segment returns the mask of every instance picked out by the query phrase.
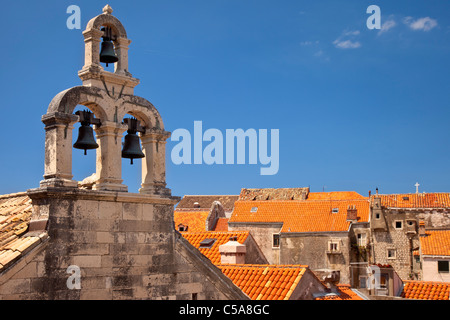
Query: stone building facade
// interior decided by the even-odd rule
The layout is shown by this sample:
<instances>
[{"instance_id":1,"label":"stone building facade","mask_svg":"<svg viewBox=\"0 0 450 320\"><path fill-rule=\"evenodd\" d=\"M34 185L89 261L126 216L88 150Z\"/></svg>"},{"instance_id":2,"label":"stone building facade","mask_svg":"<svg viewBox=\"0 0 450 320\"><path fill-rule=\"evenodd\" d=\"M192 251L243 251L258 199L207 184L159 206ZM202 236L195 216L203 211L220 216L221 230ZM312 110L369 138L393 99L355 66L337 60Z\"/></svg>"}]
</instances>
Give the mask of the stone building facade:
<instances>
[{"instance_id":1,"label":"stone building facade","mask_svg":"<svg viewBox=\"0 0 450 320\"><path fill-rule=\"evenodd\" d=\"M251 234L270 264L307 264L313 272L336 271L340 274L340 283L350 283L350 263L364 261L368 261L368 256L364 256L355 248L359 248L358 243L364 234L364 249L369 243L369 199L351 192L318 193L312 194L307 188L294 188L290 189L242 189L243 197L236 201L233 213L228 223L230 230L248 230Z\"/></svg>"},{"instance_id":2,"label":"stone building facade","mask_svg":"<svg viewBox=\"0 0 450 320\"><path fill-rule=\"evenodd\" d=\"M420 224L426 229L435 229L450 228L450 199L448 193L437 193L421 194L417 193L415 194L398 194L386 195L376 194L371 197L371 217L370 221L371 231L371 239L372 245L371 250L372 262L376 264L391 265L402 279L407 280L423 280L422 268L422 264L419 257L420 241L419 230Z\"/></svg>"}]
</instances>

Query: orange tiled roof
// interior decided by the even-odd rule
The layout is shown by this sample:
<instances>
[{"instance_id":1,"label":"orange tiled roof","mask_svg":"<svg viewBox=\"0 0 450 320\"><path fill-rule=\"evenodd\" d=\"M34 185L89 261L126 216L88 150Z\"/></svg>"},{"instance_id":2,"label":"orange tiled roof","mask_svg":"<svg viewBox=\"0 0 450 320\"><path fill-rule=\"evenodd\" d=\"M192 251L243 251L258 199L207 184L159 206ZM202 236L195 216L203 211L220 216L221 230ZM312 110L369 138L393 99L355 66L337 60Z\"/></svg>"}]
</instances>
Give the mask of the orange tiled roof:
<instances>
[{"instance_id":1,"label":"orange tiled roof","mask_svg":"<svg viewBox=\"0 0 450 320\"><path fill-rule=\"evenodd\" d=\"M431 255L450 256L450 230L426 230L426 236L420 237L420 242L421 250L423 255Z\"/></svg>"},{"instance_id":2,"label":"orange tiled roof","mask_svg":"<svg viewBox=\"0 0 450 320\"><path fill-rule=\"evenodd\" d=\"M253 300L288 300L297 286L303 275L307 271L307 266L299 265L219 265L219 267L225 275L229 277L233 282L238 287Z\"/></svg>"},{"instance_id":3,"label":"orange tiled roof","mask_svg":"<svg viewBox=\"0 0 450 320\"><path fill-rule=\"evenodd\" d=\"M450 208L450 193L415 193L413 194L404 194L374 195L371 197L381 197L381 205L385 207L398 208Z\"/></svg>"},{"instance_id":4,"label":"orange tiled roof","mask_svg":"<svg viewBox=\"0 0 450 320\"><path fill-rule=\"evenodd\" d=\"M449 300L450 287L450 283L444 282L413 281L409 280L405 280L403 290L400 297L411 299L434 300Z\"/></svg>"},{"instance_id":5,"label":"orange tiled roof","mask_svg":"<svg viewBox=\"0 0 450 320\"><path fill-rule=\"evenodd\" d=\"M367 222L369 217L369 200L345 200L327 201L323 200L299 201L292 200L290 201L236 201L235 208L229 222L282 222L283 226L281 232L314 232L337 231L347 231L349 227L350 222L347 221L347 210L350 205L356 206L358 219L358 222ZM337 214L332 212L332 208L338 208ZM251 208L257 208L256 211Z\"/></svg>"},{"instance_id":6,"label":"orange tiled roof","mask_svg":"<svg viewBox=\"0 0 450 320\"><path fill-rule=\"evenodd\" d=\"M236 236L239 243L243 244L246 240L249 235L249 231L241 231L219 232L212 231L206 232L182 232L183 237L187 240L214 264L221 264L221 256L219 250L219 246L228 242L230 238ZM200 248L200 242L208 238L211 239L217 239L214 243L211 248Z\"/></svg>"},{"instance_id":7,"label":"orange tiled roof","mask_svg":"<svg viewBox=\"0 0 450 320\"><path fill-rule=\"evenodd\" d=\"M206 231L206 220L210 211L174 211L174 218L175 228L178 229L178 225L183 224L184 226L188 226L188 232L202 232Z\"/></svg>"},{"instance_id":8,"label":"orange tiled roof","mask_svg":"<svg viewBox=\"0 0 450 320\"><path fill-rule=\"evenodd\" d=\"M214 231L228 231L228 218L219 218L214 229Z\"/></svg>"},{"instance_id":9,"label":"orange tiled roof","mask_svg":"<svg viewBox=\"0 0 450 320\"><path fill-rule=\"evenodd\" d=\"M28 229L29 223L31 219L32 209L31 200L24 192L15 194L0 196L0 273L11 265L25 253L35 246L40 243L41 237L37 236L24 236Z\"/></svg>"},{"instance_id":10,"label":"orange tiled roof","mask_svg":"<svg viewBox=\"0 0 450 320\"><path fill-rule=\"evenodd\" d=\"M368 197L365 197L358 193L354 191L335 191L333 192L310 192L307 197L307 200L344 200L363 199L368 199Z\"/></svg>"},{"instance_id":11,"label":"orange tiled roof","mask_svg":"<svg viewBox=\"0 0 450 320\"><path fill-rule=\"evenodd\" d=\"M338 291L336 295L327 295L319 297L318 297L314 300L362 300L364 299L357 294L351 289L350 285L346 284L338 284L337 287L337 291Z\"/></svg>"}]
</instances>

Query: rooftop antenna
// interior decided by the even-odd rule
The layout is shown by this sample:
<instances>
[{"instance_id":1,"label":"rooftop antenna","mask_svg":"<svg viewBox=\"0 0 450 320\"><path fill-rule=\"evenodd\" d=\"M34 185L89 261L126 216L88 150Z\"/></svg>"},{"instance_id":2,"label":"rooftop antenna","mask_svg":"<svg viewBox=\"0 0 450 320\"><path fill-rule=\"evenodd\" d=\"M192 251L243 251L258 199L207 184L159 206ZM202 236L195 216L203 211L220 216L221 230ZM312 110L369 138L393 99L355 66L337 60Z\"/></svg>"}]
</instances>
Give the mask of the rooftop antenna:
<instances>
[{"instance_id":1,"label":"rooftop antenna","mask_svg":"<svg viewBox=\"0 0 450 320\"><path fill-rule=\"evenodd\" d=\"M419 193L418 188L420 185L417 181L415 185L414 185L416 188L416 194L418 194Z\"/></svg>"}]
</instances>

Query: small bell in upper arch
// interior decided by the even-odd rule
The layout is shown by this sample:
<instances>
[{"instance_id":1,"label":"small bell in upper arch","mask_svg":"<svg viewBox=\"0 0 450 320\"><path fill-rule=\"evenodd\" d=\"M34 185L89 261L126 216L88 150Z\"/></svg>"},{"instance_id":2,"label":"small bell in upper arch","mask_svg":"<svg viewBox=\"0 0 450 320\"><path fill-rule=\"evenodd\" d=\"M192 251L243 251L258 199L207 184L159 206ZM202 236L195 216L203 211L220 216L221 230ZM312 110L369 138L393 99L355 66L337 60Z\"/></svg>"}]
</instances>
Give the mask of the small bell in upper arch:
<instances>
[{"instance_id":1,"label":"small bell in upper arch","mask_svg":"<svg viewBox=\"0 0 450 320\"><path fill-rule=\"evenodd\" d=\"M100 58L100 62L105 63L106 63L107 68L109 63L114 63L118 61L119 59L116 54L114 49L114 45L111 40L112 40L111 29L107 27L100 30L104 31L103 41L101 44Z\"/></svg>"}]
</instances>

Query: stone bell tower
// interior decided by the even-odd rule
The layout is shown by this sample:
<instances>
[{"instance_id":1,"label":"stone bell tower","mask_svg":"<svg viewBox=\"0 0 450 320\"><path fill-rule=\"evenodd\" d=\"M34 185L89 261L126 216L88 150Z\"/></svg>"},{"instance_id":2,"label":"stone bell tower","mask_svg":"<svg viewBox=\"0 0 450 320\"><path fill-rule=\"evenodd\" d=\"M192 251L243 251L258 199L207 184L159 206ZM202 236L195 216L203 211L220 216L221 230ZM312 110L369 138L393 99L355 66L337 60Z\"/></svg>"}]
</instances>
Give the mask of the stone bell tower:
<instances>
[{"instance_id":1,"label":"stone bell tower","mask_svg":"<svg viewBox=\"0 0 450 320\"><path fill-rule=\"evenodd\" d=\"M121 168L121 160L122 137L128 126L122 121L127 114L136 118L144 130L140 134L142 149L145 156L142 161L142 180L139 192L143 194L155 194L163 196L170 196L170 190L166 188L165 175L165 144L171 133L164 130L163 122L157 109L148 100L134 95L134 87L139 84L139 80L133 77L128 68L128 50L131 42L121 22L113 16L111 7L107 4L102 14L90 20L83 34L85 45L85 64L78 73L83 85L70 88L56 95L51 102L46 113L42 118L46 130L45 147L45 167L44 180L40 182L40 186L77 188L79 182L72 180L72 136L73 126L80 118L73 113L76 105L84 105L92 111L96 119L94 126L98 143L95 180L92 189L97 190L126 192L128 188L122 183ZM114 66L114 73L104 69L100 61L100 44L106 28L110 31L110 35L118 60Z\"/></svg>"},{"instance_id":2,"label":"stone bell tower","mask_svg":"<svg viewBox=\"0 0 450 320\"><path fill-rule=\"evenodd\" d=\"M8 272L7 276L0 274L0 298L14 294L22 299L188 299L249 299L238 287L175 230L173 219L174 206L180 198L172 196L165 183L165 143L169 135L156 108L148 101L133 94L134 88L139 82L128 70L128 48L130 41L120 21L112 15L112 9L107 5L101 14L89 21L84 32L85 64L79 72L83 84L66 90L54 96L42 120L45 125L45 175L38 188L26 190L32 202L31 220L24 238L39 241ZM121 163L130 132L137 128L140 136L134 135L132 141L139 141L142 146L142 181L139 193L128 193L126 185L122 184ZM81 188L72 178L72 150L75 146L81 149L94 149L96 153L96 172L92 188ZM84 132L92 136L90 144L79 138L72 146L72 128L77 121L86 127ZM114 65L114 72L107 71L101 64L105 59ZM77 105L83 105L91 111L73 112ZM124 132L127 131L123 148L121 143ZM102 53L104 48L110 49L108 55ZM92 130L96 132L97 140L94 140ZM135 118L124 118L127 113Z\"/></svg>"}]
</instances>

